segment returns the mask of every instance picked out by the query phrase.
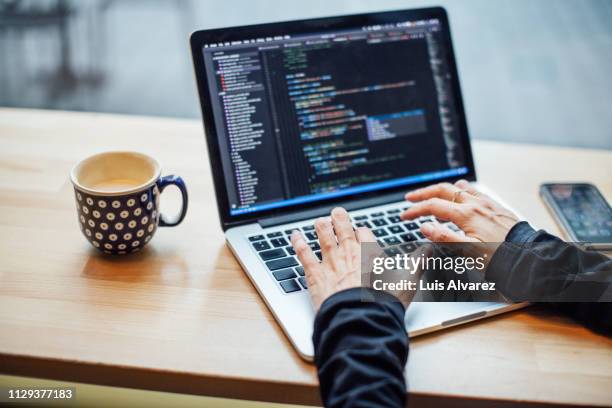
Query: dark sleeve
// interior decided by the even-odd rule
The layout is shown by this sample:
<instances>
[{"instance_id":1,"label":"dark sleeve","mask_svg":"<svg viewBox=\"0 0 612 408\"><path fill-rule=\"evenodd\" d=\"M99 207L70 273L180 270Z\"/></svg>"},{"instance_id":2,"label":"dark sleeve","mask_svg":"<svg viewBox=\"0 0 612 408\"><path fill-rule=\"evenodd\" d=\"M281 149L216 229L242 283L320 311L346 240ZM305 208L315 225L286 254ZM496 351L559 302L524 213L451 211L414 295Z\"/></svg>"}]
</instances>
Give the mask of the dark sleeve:
<instances>
[{"instance_id":1,"label":"dark sleeve","mask_svg":"<svg viewBox=\"0 0 612 408\"><path fill-rule=\"evenodd\" d=\"M547 306L565 314L596 331L610 335L612 331L612 303L610 303L610 289L612 285L612 260L605 255L594 251L586 251L575 245L566 242L542 230L536 231L526 222L520 222L510 230L504 243L497 249L486 271L486 279L495 283L498 290L513 301L544 301Z\"/></svg>"},{"instance_id":2,"label":"dark sleeve","mask_svg":"<svg viewBox=\"0 0 612 408\"><path fill-rule=\"evenodd\" d=\"M313 339L315 352L315 362L317 367L322 399L325 407L404 407L406 400L406 386L404 376L404 369L408 354L408 338L404 323L405 310L402 304L392 295L367 289L355 288L336 293L323 303L315 319Z\"/></svg>"}]
</instances>

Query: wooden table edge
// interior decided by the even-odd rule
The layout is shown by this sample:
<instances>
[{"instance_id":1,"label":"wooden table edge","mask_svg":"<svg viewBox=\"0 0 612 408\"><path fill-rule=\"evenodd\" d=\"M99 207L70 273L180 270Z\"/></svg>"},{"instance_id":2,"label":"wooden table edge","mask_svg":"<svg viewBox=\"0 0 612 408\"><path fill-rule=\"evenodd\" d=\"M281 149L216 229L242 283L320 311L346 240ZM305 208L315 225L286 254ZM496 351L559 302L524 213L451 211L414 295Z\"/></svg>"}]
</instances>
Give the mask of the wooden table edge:
<instances>
[{"instance_id":1,"label":"wooden table edge","mask_svg":"<svg viewBox=\"0 0 612 408\"><path fill-rule=\"evenodd\" d=\"M0 370L1 374L114 387L222 398L288 404L322 406L318 387L311 385L269 381L201 375L184 372L147 369L129 366L114 366L77 361L70 361L40 357L0 353ZM533 408L558 407L580 407L592 405L570 405L562 403L515 399L503 399L409 391L407 405L411 407L471 407L504 408L517 406Z\"/></svg>"},{"instance_id":2,"label":"wooden table edge","mask_svg":"<svg viewBox=\"0 0 612 408\"><path fill-rule=\"evenodd\" d=\"M224 398L291 404L312 405L321 405L317 387L303 384L256 380L251 378L209 376L185 372L138 368L131 366L121 366L20 355L0 353L0 373L6 375L41 378L53 380L153 391L166 392ZM275 389L283 392L270 392Z\"/></svg>"}]
</instances>

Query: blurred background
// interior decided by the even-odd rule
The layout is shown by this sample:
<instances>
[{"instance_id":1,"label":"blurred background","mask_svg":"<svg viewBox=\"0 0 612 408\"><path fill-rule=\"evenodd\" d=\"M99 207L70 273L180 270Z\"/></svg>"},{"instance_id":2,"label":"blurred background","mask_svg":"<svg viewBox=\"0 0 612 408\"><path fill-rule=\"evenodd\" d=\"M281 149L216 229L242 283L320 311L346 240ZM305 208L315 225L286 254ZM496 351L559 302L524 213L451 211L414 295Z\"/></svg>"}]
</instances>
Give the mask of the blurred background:
<instances>
[{"instance_id":1,"label":"blurred background","mask_svg":"<svg viewBox=\"0 0 612 408\"><path fill-rule=\"evenodd\" d=\"M460 0L449 1L391 0L310 0L302 1L254 0L0 0L0 106L76 110L196 118L200 116L187 38L193 30L342 14L437 5L445 6L449 13L471 136L475 138L612 149L612 0Z\"/></svg>"}]
</instances>

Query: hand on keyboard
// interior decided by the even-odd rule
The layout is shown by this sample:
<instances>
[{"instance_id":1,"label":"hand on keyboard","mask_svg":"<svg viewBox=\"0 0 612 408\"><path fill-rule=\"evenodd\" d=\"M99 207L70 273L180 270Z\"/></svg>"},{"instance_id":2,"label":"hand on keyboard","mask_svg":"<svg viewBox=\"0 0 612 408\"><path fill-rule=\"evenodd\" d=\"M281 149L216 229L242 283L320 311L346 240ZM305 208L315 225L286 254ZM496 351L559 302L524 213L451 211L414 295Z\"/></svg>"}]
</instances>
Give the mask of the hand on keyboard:
<instances>
[{"instance_id":1,"label":"hand on keyboard","mask_svg":"<svg viewBox=\"0 0 612 408\"><path fill-rule=\"evenodd\" d=\"M432 215L439 219L449 220L465 232L465 236L442 225L433 223L422 224L419 229L428 239L434 242L485 242L490 243L503 242L511 228L519 221L517 216L486 195L478 191L465 180L459 180L454 185L449 183L441 183L413 191L406 194L406 199L416 203L400 215L403 220L410 220L422 216Z\"/></svg>"},{"instance_id":2,"label":"hand on keyboard","mask_svg":"<svg viewBox=\"0 0 612 408\"><path fill-rule=\"evenodd\" d=\"M333 294L342 290L361 286L361 276L360 272L361 254L360 242L376 242L376 238L369 229L364 227L354 230L349 216L346 210L342 208L336 208L331 212L331 217L321 218L314 222L322 253L321 263L300 231L294 231L291 237L292 244L300 261L304 268L307 282L315 311L319 309L324 300Z\"/></svg>"}]
</instances>

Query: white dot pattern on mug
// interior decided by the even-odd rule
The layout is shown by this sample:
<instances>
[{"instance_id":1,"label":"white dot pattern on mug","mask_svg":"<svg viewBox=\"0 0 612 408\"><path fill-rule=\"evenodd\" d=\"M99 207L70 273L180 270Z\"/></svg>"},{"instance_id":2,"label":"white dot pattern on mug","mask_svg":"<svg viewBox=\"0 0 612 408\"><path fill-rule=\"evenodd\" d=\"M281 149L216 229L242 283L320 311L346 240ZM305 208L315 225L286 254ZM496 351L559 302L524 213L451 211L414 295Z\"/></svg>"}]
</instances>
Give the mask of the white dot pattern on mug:
<instances>
[{"instance_id":1,"label":"white dot pattern on mug","mask_svg":"<svg viewBox=\"0 0 612 408\"><path fill-rule=\"evenodd\" d=\"M145 243L149 242L155 232L159 216L158 203L159 194L156 186L152 186L147 191L125 196L111 197L91 196L85 192L75 191L78 215L82 232L92 245L106 253L115 254L122 254L138 251Z\"/></svg>"}]
</instances>

